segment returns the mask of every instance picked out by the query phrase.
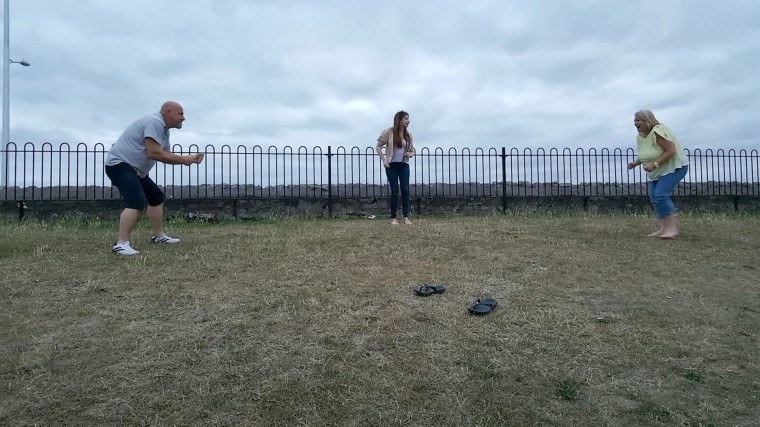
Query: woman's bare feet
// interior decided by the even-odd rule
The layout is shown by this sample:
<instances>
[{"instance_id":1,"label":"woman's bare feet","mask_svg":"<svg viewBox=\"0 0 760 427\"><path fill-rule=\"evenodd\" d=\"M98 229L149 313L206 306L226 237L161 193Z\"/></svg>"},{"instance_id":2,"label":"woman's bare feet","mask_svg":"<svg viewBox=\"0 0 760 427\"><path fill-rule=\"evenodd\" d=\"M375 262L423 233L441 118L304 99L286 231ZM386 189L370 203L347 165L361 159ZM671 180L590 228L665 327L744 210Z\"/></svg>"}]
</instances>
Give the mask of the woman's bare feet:
<instances>
[{"instance_id":1,"label":"woman's bare feet","mask_svg":"<svg viewBox=\"0 0 760 427\"><path fill-rule=\"evenodd\" d=\"M399 223L396 218L394 218L391 220L391 224L394 225L399 225Z\"/></svg>"},{"instance_id":2,"label":"woman's bare feet","mask_svg":"<svg viewBox=\"0 0 760 427\"><path fill-rule=\"evenodd\" d=\"M662 222L662 227L663 225L662 231L657 237L664 239L671 239L677 236L679 233L676 222L675 213L664 218Z\"/></svg>"},{"instance_id":3,"label":"woman's bare feet","mask_svg":"<svg viewBox=\"0 0 760 427\"><path fill-rule=\"evenodd\" d=\"M647 237L659 237L662 233L664 230L663 220L659 219L657 220L658 226L658 227L657 231L654 232L647 235Z\"/></svg>"},{"instance_id":4,"label":"woman's bare feet","mask_svg":"<svg viewBox=\"0 0 760 427\"><path fill-rule=\"evenodd\" d=\"M403 220L404 224L409 225L411 224L411 222L408 217L404 217Z\"/></svg>"}]
</instances>

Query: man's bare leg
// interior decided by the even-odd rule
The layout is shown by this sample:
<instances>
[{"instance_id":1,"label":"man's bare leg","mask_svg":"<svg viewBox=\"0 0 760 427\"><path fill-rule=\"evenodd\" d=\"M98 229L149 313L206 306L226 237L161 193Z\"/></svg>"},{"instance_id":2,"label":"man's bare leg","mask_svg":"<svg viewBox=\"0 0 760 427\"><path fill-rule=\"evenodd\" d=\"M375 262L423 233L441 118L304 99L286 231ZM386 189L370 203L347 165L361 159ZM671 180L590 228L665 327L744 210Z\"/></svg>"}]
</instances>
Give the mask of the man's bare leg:
<instances>
[{"instance_id":1,"label":"man's bare leg","mask_svg":"<svg viewBox=\"0 0 760 427\"><path fill-rule=\"evenodd\" d=\"M120 215L119 228L117 236L117 243L129 241L132 232L141 214L140 210L128 208L125 208Z\"/></svg>"},{"instance_id":2,"label":"man's bare leg","mask_svg":"<svg viewBox=\"0 0 760 427\"><path fill-rule=\"evenodd\" d=\"M153 235L158 237L164 235L163 224L163 220L164 204L162 203L155 206L147 206L147 214L151 227Z\"/></svg>"}]
</instances>

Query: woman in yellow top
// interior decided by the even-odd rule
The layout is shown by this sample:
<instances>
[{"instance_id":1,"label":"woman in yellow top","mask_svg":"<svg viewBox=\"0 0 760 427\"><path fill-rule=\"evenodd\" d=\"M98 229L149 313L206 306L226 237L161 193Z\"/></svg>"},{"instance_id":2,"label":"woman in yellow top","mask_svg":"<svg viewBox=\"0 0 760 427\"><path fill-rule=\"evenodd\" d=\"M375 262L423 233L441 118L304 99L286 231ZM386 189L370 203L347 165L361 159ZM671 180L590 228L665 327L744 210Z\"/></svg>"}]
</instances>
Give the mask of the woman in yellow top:
<instances>
[{"instance_id":1,"label":"woman in yellow top","mask_svg":"<svg viewBox=\"0 0 760 427\"><path fill-rule=\"evenodd\" d=\"M414 156L412 136L408 131L410 121L408 113L402 110L394 115L393 127L385 129L378 138L375 150L384 165L391 190L390 207L391 224L398 225L397 215L398 205L398 194L401 192L403 220L404 224L410 224L409 215L410 211L409 190L410 173L409 166L409 159ZM385 147L385 152L383 155L383 147Z\"/></svg>"},{"instance_id":2,"label":"woman in yellow top","mask_svg":"<svg viewBox=\"0 0 760 427\"><path fill-rule=\"evenodd\" d=\"M672 130L659 122L650 110L642 110L635 113L634 124L638 131L637 142L638 155L636 161L628 163L628 170L642 165L647 174L649 181L648 186L649 198L654 207L660 228L649 236L667 239L675 237L678 233L675 216L677 210L669 195L676 186L685 176L688 170L688 159Z\"/></svg>"}]
</instances>

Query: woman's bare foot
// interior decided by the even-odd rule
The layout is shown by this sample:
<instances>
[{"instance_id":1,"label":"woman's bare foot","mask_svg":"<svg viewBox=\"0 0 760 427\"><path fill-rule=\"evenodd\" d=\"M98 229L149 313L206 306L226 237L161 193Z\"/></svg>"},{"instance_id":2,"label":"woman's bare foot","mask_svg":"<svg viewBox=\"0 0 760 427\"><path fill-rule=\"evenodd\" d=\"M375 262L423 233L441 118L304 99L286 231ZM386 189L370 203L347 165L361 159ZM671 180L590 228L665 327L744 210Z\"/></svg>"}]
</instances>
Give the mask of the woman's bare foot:
<instances>
[{"instance_id":1,"label":"woman's bare foot","mask_svg":"<svg viewBox=\"0 0 760 427\"><path fill-rule=\"evenodd\" d=\"M667 229L662 232L658 237L662 239L672 239L676 237L679 233L679 232L677 228L673 228L671 229Z\"/></svg>"},{"instance_id":2,"label":"woman's bare foot","mask_svg":"<svg viewBox=\"0 0 760 427\"><path fill-rule=\"evenodd\" d=\"M391 220L391 224L394 225L399 225L399 223L396 218L394 218Z\"/></svg>"},{"instance_id":3,"label":"woman's bare foot","mask_svg":"<svg viewBox=\"0 0 760 427\"><path fill-rule=\"evenodd\" d=\"M662 234L665 229L665 225L663 223L663 219L658 219L657 221L658 227L657 231L654 232L647 235L649 237L658 237Z\"/></svg>"},{"instance_id":4,"label":"woman's bare foot","mask_svg":"<svg viewBox=\"0 0 760 427\"><path fill-rule=\"evenodd\" d=\"M403 220L404 224L409 225L411 224L411 222L408 217L404 217Z\"/></svg>"},{"instance_id":5,"label":"woman's bare foot","mask_svg":"<svg viewBox=\"0 0 760 427\"><path fill-rule=\"evenodd\" d=\"M679 232L677 227L675 214L671 214L663 219L662 226L663 226L662 231L657 237L664 239L671 239L677 236Z\"/></svg>"}]
</instances>

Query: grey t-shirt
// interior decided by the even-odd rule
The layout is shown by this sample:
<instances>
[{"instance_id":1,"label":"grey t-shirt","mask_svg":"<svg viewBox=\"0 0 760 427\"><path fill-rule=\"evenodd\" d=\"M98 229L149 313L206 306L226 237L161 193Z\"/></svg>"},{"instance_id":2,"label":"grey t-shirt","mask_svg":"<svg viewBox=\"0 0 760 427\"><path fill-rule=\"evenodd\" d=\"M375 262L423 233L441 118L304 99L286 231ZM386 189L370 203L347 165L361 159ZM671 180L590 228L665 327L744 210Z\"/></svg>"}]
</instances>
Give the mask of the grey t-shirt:
<instances>
[{"instance_id":1,"label":"grey t-shirt","mask_svg":"<svg viewBox=\"0 0 760 427\"><path fill-rule=\"evenodd\" d=\"M158 142L164 151L170 151L169 135L169 131L166 127L161 113L154 113L140 119L129 125L113 145L109 151L105 161L105 166L113 166L119 163L126 163L132 166L141 177L147 176L150 171L155 165L156 161L148 158L144 138L150 138Z\"/></svg>"}]
</instances>

